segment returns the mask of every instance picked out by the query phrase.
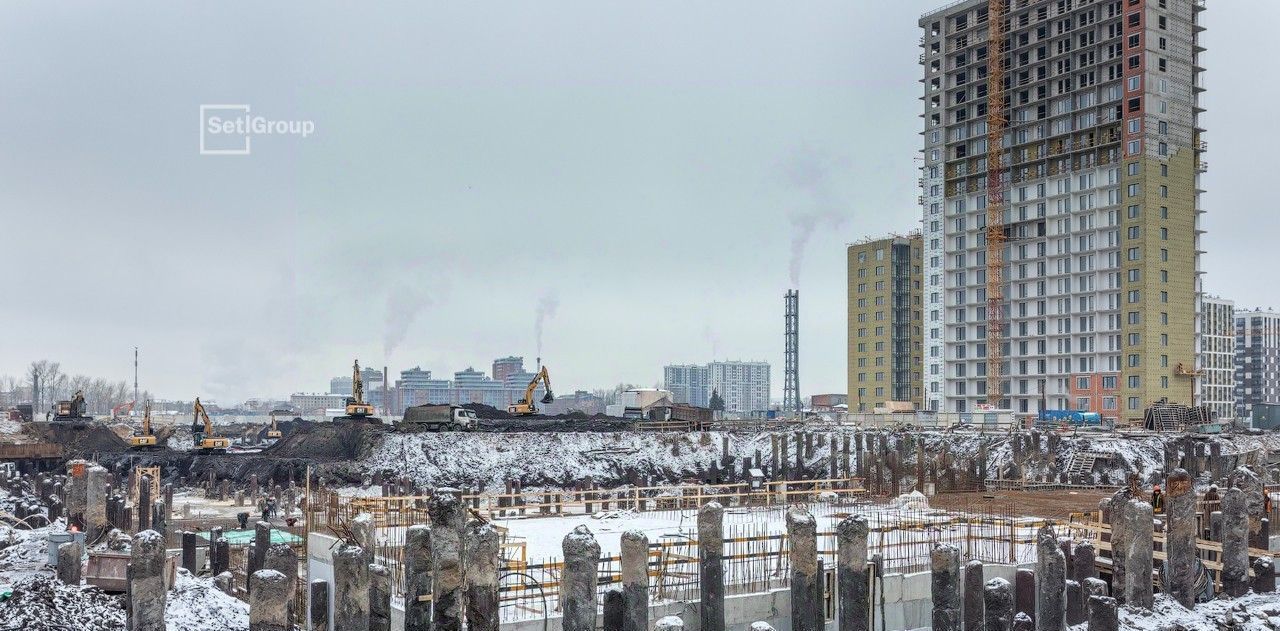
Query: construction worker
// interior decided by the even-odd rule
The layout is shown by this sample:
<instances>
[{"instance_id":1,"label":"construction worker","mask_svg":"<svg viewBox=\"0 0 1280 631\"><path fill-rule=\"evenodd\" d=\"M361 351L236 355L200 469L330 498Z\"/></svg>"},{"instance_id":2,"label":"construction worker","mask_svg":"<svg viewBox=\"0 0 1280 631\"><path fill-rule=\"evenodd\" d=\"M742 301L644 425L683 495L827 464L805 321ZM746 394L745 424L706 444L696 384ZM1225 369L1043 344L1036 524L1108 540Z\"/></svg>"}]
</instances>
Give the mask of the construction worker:
<instances>
[{"instance_id":1,"label":"construction worker","mask_svg":"<svg viewBox=\"0 0 1280 631\"><path fill-rule=\"evenodd\" d=\"M1152 499L1151 503L1154 512L1158 514L1163 513L1164 498L1159 485L1154 485L1152 493Z\"/></svg>"}]
</instances>

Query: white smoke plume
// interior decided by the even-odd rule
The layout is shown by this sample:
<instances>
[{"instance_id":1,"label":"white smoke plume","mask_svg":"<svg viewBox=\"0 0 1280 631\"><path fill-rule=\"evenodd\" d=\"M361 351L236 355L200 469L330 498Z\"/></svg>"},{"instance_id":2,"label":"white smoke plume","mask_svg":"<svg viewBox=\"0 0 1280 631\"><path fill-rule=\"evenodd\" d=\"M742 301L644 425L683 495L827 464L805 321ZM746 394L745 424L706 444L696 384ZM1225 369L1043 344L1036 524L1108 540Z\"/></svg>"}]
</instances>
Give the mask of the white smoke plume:
<instances>
[{"instance_id":1,"label":"white smoke plume","mask_svg":"<svg viewBox=\"0 0 1280 631\"><path fill-rule=\"evenodd\" d=\"M425 287L408 283L400 283L393 286L387 295L384 319L384 360L389 360L392 354L405 339L410 327L419 314L434 303L434 299Z\"/></svg>"},{"instance_id":2,"label":"white smoke plume","mask_svg":"<svg viewBox=\"0 0 1280 631\"><path fill-rule=\"evenodd\" d=\"M704 339L710 346L712 360L719 358L720 342L719 337L709 324L704 326L702 334Z\"/></svg>"},{"instance_id":3,"label":"white smoke plume","mask_svg":"<svg viewBox=\"0 0 1280 631\"><path fill-rule=\"evenodd\" d=\"M536 340L537 356L542 358L543 344L543 338L544 326L547 320L555 316L559 305L558 295L553 291L548 291L539 298L536 308L534 328Z\"/></svg>"},{"instance_id":4,"label":"white smoke plume","mask_svg":"<svg viewBox=\"0 0 1280 631\"><path fill-rule=\"evenodd\" d=\"M815 232L820 228L835 229L840 227L846 218L842 213L843 205L834 189L832 181L833 175L849 171L850 165L846 158L834 158L820 153L808 147L801 147L784 166L784 176L787 183L793 188L808 195L811 199L812 207L807 210L795 210L788 214L793 229L789 265L790 279L793 287L798 287L801 270L806 249Z\"/></svg>"}]
</instances>

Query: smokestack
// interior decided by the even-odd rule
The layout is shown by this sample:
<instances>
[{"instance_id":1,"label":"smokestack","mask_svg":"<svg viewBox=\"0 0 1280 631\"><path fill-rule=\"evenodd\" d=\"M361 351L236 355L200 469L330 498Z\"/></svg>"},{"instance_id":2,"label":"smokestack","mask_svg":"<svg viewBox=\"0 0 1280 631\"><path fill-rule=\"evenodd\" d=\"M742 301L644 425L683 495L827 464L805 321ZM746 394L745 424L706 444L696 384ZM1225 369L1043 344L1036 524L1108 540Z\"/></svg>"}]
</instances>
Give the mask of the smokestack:
<instances>
[{"instance_id":1,"label":"smokestack","mask_svg":"<svg viewBox=\"0 0 1280 631\"><path fill-rule=\"evenodd\" d=\"M384 410L382 414L389 416L391 415L390 409L391 407L388 392L388 382L389 372L388 367L384 365L383 377L382 394L383 394L382 398Z\"/></svg>"},{"instance_id":2,"label":"smokestack","mask_svg":"<svg viewBox=\"0 0 1280 631\"><path fill-rule=\"evenodd\" d=\"M784 396L783 411L789 413L795 412L798 416L802 410L798 371L798 290L789 290L786 294L784 300L784 360L785 364L784 381Z\"/></svg>"}]
</instances>

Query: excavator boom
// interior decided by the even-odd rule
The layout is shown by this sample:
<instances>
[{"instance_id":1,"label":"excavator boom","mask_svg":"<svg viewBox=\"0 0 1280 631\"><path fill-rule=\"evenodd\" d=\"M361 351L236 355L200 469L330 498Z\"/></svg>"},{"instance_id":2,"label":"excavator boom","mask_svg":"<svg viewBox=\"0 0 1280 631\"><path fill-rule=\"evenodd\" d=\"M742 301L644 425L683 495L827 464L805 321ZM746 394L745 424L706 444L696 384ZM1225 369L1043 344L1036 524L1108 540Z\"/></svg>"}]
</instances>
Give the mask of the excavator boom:
<instances>
[{"instance_id":1,"label":"excavator boom","mask_svg":"<svg viewBox=\"0 0 1280 631\"><path fill-rule=\"evenodd\" d=\"M151 424L151 406L150 401L145 402L141 433L127 438L131 447L137 449L154 449L158 448L157 437L153 434Z\"/></svg>"},{"instance_id":2,"label":"excavator boom","mask_svg":"<svg viewBox=\"0 0 1280 631\"><path fill-rule=\"evenodd\" d=\"M545 364L530 382L526 388L523 398L518 402L508 406L508 413L523 415L531 415L537 413L538 409L533 402L533 396L540 381L544 386L546 391L540 402L547 405L554 401L554 396L552 392L549 375Z\"/></svg>"},{"instance_id":3,"label":"excavator boom","mask_svg":"<svg viewBox=\"0 0 1280 631\"><path fill-rule=\"evenodd\" d=\"M375 413L372 405L365 402L363 396L364 391L363 386L363 382L358 360L353 363L353 376L352 397L347 398L347 403L345 409L346 417L360 419L371 416Z\"/></svg>"},{"instance_id":4,"label":"excavator boom","mask_svg":"<svg viewBox=\"0 0 1280 631\"><path fill-rule=\"evenodd\" d=\"M224 437L219 437L214 434L211 420L206 410L197 397L193 405L193 427L202 422L204 431L196 435L193 431L194 445L197 451L208 453L224 452L230 445L230 440Z\"/></svg>"}]
</instances>

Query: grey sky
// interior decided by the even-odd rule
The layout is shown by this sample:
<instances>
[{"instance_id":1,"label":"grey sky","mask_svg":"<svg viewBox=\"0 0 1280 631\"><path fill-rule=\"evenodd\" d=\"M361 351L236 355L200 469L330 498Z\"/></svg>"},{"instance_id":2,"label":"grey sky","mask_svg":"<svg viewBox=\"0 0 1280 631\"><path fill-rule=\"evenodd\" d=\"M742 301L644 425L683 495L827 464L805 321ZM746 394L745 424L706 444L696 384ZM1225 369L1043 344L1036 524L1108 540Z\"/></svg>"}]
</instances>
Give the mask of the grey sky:
<instances>
[{"instance_id":1,"label":"grey sky","mask_svg":"<svg viewBox=\"0 0 1280 631\"><path fill-rule=\"evenodd\" d=\"M845 243L863 236L917 228L918 16L941 1L740 2L544 2L393 3L274 2L172 3L5 2L0 11L0 249L10 271L0 310L0 374L17 374L34 358L56 359L68 371L130 379L132 346L143 348L142 385L163 396L233 399L321 390L357 356L368 366L421 367L444 374L509 354L535 355L535 310L550 297L558 306L545 322L543 353L559 389L660 381L662 364L724 358L765 359L774 364L774 394L782 388L782 295L790 286L792 236L813 225L800 271L802 384L806 393L845 391ZM1277 223L1260 136L1270 133L1278 82L1264 47L1280 17L1280 3L1263 0L1213 1L1205 15L1208 77L1205 269L1208 289L1245 305L1272 305L1278 283L1260 264L1273 253ZM312 138L255 138L252 156L198 156L198 105L245 102L262 116L316 121Z\"/></svg>"}]
</instances>

